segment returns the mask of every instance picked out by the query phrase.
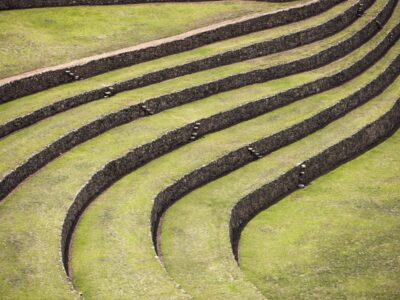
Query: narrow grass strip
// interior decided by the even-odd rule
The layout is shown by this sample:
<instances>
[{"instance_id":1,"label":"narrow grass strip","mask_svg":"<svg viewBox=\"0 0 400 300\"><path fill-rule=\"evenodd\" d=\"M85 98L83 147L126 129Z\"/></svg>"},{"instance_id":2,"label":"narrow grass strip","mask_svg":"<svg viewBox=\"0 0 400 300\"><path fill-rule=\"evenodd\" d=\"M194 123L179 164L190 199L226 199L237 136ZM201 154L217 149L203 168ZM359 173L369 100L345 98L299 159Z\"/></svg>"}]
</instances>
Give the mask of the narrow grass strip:
<instances>
[{"instance_id":1,"label":"narrow grass strip","mask_svg":"<svg viewBox=\"0 0 400 300\"><path fill-rule=\"evenodd\" d=\"M105 297L117 289L124 290L129 294L129 289L123 279L124 274L129 273L132 277L150 281L152 277L149 268L145 267L146 272L137 269L136 265L146 265L154 260L152 247L148 237L149 227L148 219L153 205L152 199L157 198L159 192L179 182L186 182L189 187L195 182L188 174L197 172L205 166L212 165L216 166L215 161L222 157L229 157L229 151L237 150L245 153L245 157L250 161L254 159L248 152L246 146L259 140L265 138L264 144L269 144L269 140L285 129L290 130L291 124L295 125L323 111L329 107L331 111L340 111L336 105L341 97L345 98L355 91L369 85L370 77L365 75L341 87L326 93L317 95L273 112L266 115L211 135L192 144L185 146L157 159L142 167L120 180L97 198L86 211L78 226L75 236L72 255L72 272L75 284L81 290L89 297ZM385 63L379 64L369 73L373 78L383 71L393 58L389 56ZM339 106L351 108L350 104L345 101ZM397 67L387 70L387 74L392 74ZM392 55L400 53L398 48ZM382 82L382 78L378 78L376 82ZM231 164L236 164L237 160L232 160ZM212 171L213 176L220 171ZM106 173L99 177L105 179ZM102 217L105 212L108 218ZM321 120L326 117L321 115ZM134 232L129 228L135 228ZM101 269L108 272L100 272Z\"/></svg>"},{"instance_id":2,"label":"narrow grass strip","mask_svg":"<svg viewBox=\"0 0 400 300\"><path fill-rule=\"evenodd\" d=\"M218 79L223 78L223 75L219 76L218 75L221 71L225 72L224 76L234 75L231 69L237 69L235 71L245 72L247 71L260 69L256 65L255 67L253 62L263 63L263 66L268 66L281 64L296 59L296 55L302 55L299 57L308 57L305 52L317 54L319 49L325 49L326 45L334 44L345 38L350 36L365 26L375 15L383 5L385 2L381 1L381 3L374 5L375 9L371 12L370 10L367 16L363 17L362 21L358 21L356 25L335 36L337 38L331 37L330 39L304 47L298 50L288 51L283 54L287 59L283 57L278 61L273 64L267 63L262 59L258 60L253 60L239 64L234 64L223 68L219 68L214 72L201 72L194 77L190 76L185 76L181 79L168 81L168 85L174 85L173 90L175 92L185 88L187 88L187 83L181 83L181 85L177 85L176 82L183 81L190 78L193 81L192 86L196 84L196 79L198 83L204 82L203 74L213 74L217 80ZM131 97L137 97L134 90L133 93L125 92L127 93L122 93L108 100L114 100L114 98L127 100ZM145 97L152 98L156 96L156 94L147 92L155 88L153 87L146 89L140 89L141 93L149 93ZM147 67L142 68L135 68L135 72L139 72L140 75L144 71L148 71ZM279 57L279 55L275 55L268 58L270 59L275 57ZM168 57L165 62L173 60L169 57ZM350 32L351 28L353 28L352 34ZM25 107L30 106L25 103ZM216 49L220 48L217 44ZM144 100L146 98L140 97ZM159 86L165 86L163 85L156 85Z\"/></svg>"},{"instance_id":3,"label":"narrow grass strip","mask_svg":"<svg viewBox=\"0 0 400 300\"><path fill-rule=\"evenodd\" d=\"M183 33L188 31L231 19L258 13L265 13L277 9L277 5L271 5L257 1L236 1L229 0L217 2L199 2L187 4L179 3L149 4L100 7L66 7L54 9L44 9L24 10L1 12L0 28L2 44L0 46L0 78L4 78L43 68L70 62L81 58L112 51Z\"/></svg>"},{"instance_id":4,"label":"narrow grass strip","mask_svg":"<svg viewBox=\"0 0 400 300\"><path fill-rule=\"evenodd\" d=\"M120 70L111 72L89 79L69 84L29 96L1 105L0 126L0 138L22 128L26 127L55 114L92 101L111 97L123 91L141 87L188 74L213 68L297 47L326 37L343 29L357 18L358 1L353 0L338 5L326 12L313 18L270 30L255 33L230 40L209 45L190 51L156 60ZM367 0L362 6L364 10L371 5L373 1Z\"/></svg>"},{"instance_id":5,"label":"narrow grass strip","mask_svg":"<svg viewBox=\"0 0 400 300\"><path fill-rule=\"evenodd\" d=\"M74 77L67 76L65 71L69 70L83 78L89 77L123 67L192 49L207 44L229 38L301 20L323 11L344 0L314 0L303 4L295 5L287 9L283 9L268 13L249 16L234 20L224 22L176 36L133 47L120 50L73 62L68 65L62 65L57 67L44 69L14 78L9 78L5 80L0 80L0 100L4 102L52 87L57 85L75 80Z\"/></svg>"},{"instance_id":6,"label":"narrow grass strip","mask_svg":"<svg viewBox=\"0 0 400 300\"><path fill-rule=\"evenodd\" d=\"M1 277L2 290L4 295L14 295L21 298L28 295L33 298L39 298L44 295L64 295L68 288L67 281L62 269L59 245L61 229L65 216L77 193L90 179L95 173L103 168L107 163L124 155L131 149L169 131L164 125L168 124L172 125L184 118L177 113L184 107L180 107L174 111L166 111L159 115L146 118L113 130L74 149L52 162L39 172L30 178L11 194L7 198L0 206L0 216L2 221L0 225L0 241L8 246L3 248L0 255L2 268ZM137 283L148 283L155 293L161 294L176 287L156 259L151 255L152 264L147 260L142 262L144 267L142 277L138 277ZM210 116L214 114L217 103L226 103L227 101L216 102L214 98L211 102L198 102L187 105L187 117L191 118L182 124L188 124L201 115L193 116L193 112L199 111L201 103ZM144 229L147 239L137 241L151 247L151 237L149 231L149 219L152 202L149 202L149 214L144 217L147 225ZM153 277L145 275L147 266L150 270L156 270L160 277L160 282ZM129 284L127 289L121 287L121 291L133 292L141 287ZM136 220L140 214L135 214L132 219ZM10 257L18 257L18 260L10 260ZM135 282L133 274L130 283ZM28 274L22 270L30 270Z\"/></svg>"},{"instance_id":7,"label":"narrow grass strip","mask_svg":"<svg viewBox=\"0 0 400 300\"><path fill-rule=\"evenodd\" d=\"M77 108L56 116L58 121L62 121L62 125L50 118L19 132L0 141L1 150L5 155L11 154L10 147L14 147L20 145L27 139L32 140L37 139L33 136L40 136L36 143L28 148L24 147L14 151L12 157L9 161L5 160L1 166L3 174L7 172L8 165L14 165L10 168L16 170L3 177L3 194L7 193L29 174L32 174L32 170L36 170L52 159L56 157L61 153L70 149L75 145L85 140L98 134L98 131L103 132L111 127L116 126L115 122L120 123L120 118L115 119L113 114L107 116L113 119L109 120L103 118L70 133L61 138L59 137L64 132L70 130L78 124L73 122L84 123L89 112L89 103L85 110L81 110L78 114ZM49 144L48 139L53 139L49 147L28 159L24 164L17 167L15 163L18 159L18 154L22 154L20 163L25 160L28 155L21 152L32 152L39 148ZM124 109L120 111L122 117L124 122L135 118L135 114L129 110ZM119 108L118 103L113 102L103 103L95 106L91 105L92 112L101 113L101 104L113 105ZM368 60L371 63L376 60L387 45L385 42L381 48ZM139 110L136 114L143 115L144 113L139 104L133 106L134 110ZM361 50L356 52L355 56L364 54ZM385 33L380 33L377 38L381 37ZM348 56L349 60L356 58ZM395 40L390 39L392 43ZM72 118L68 120L68 116ZM378 40L374 39L375 43Z\"/></svg>"},{"instance_id":8,"label":"narrow grass strip","mask_svg":"<svg viewBox=\"0 0 400 300\"><path fill-rule=\"evenodd\" d=\"M197 0L99 0L95 2L91 0L80 0L76 1L72 0L63 0L59 1L49 0L32 1L16 0L4 0L0 5L0 10L13 10L18 9L41 8L45 8L63 6L89 6L112 5L137 4L162 3L184 3L188 2L192 4L201 1ZM268 6L277 8L276 4L267 3ZM213 1L222 1L220 0L205 0L202 2ZM300 2L307 0L294 0ZM268 2L274 2L273 0Z\"/></svg>"},{"instance_id":9,"label":"narrow grass strip","mask_svg":"<svg viewBox=\"0 0 400 300\"><path fill-rule=\"evenodd\" d=\"M383 143L354 160L318 179L302 191L297 191L262 212L248 223L241 235L239 256L241 268L248 279L256 285L268 299L320 298L329 299L348 298L391 299L400 298L400 293L397 283L400 267L398 257L400 226L399 219L400 177L400 130Z\"/></svg>"},{"instance_id":10,"label":"narrow grass strip","mask_svg":"<svg viewBox=\"0 0 400 300\"><path fill-rule=\"evenodd\" d=\"M168 210L163 221L162 236L162 252L165 265L172 277L189 293L194 297L200 299L207 299L217 297L223 299L242 299L247 296L238 297L239 288L235 288L235 280L245 280L236 263L232 254L229 233L229 225L232 207L242 198L267 184L274 185L274 181L293 169L298 173L300 168L297 164L319 156L328 152L329 161L335 158L329 155L335 155L340 161L342 155L336 155L343 146L343 153L350 154L356 153L385 137L395 127L399 124L400 100L397 92L400 80L393 87L388 89L384 94L329 125L325 128L287 147L281 149L262 159L256 161L185 196ZM336 149L331 151L327 149Z\"/></svg>"}]
</instances>

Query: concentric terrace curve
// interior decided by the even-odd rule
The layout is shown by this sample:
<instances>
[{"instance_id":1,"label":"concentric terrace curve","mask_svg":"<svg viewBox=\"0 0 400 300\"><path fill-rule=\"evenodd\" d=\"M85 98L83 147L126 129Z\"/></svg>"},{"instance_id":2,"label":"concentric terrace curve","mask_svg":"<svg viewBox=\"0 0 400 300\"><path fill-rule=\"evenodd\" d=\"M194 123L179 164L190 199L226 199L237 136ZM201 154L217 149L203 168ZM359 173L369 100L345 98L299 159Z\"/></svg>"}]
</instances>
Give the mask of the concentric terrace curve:
<instances>
[{"instance_id":1,"label":"concentric terrace curve","mask_svg":"<svg viewBox=\"0 0 400 300\"><path fill-rule=\"evenodd\" d=\"M312 48L315 44L306 45L303 54L307 58L295 60L291 63L273 66L265 69L259 69L260 58L255 66L252 60L214 69L214 76L224 78L169 94L163 94L161 85L167 88L171 88L171 81L167 81L159 85L161 92L153 86L135 90L129 93L122 93L120 97L116 96L111 102L92 103L91 108L94 115L92 121L86 119L89 115L89 105L79 111L87 116L83 120L78 113L79 107L55 116L59 120L66 120L67 112L70 117L76 119L68 121L71 129L64 127L64 136L52 138L52 142L44 149L33 155L22 164L12 167L13 171L4 175L1 184L2 198L24 179L31 174L56 157L83 142L113 128L132 121L148 114L143 109L143 104L154 113L179 105L218 93L254 83L261 82L303 71L308 70L327 63L344 55L366 41L380 29L376 24L375 19L380 24L384 23L390 16L392 8L396 1L389 1L384 5L384 9L370 20L366 18L362 18L352 26L354 33L349 29L348 39L340 40L340 36L333 36L325 43L334 42L338 38L337 44L314 55L309 56L308 48ZM205 74L199 72L186 78L192 86L195 79L204 81ZM43 121L38 127L50 122L50 126L46 126L46 135L54 134L49 130L51 126L61 130L50 117L47 122ZM239 68L250 68L257 69L242 74L223 77L232 72L237 72ZM161 94L161 96L151 98L145 101L146 97L144 93L145 89L151 94ZM303 48L292 49L292 55L303 52ZM367 24L357 32L357 23L360 27L363 19ZM175 83L185 86L185 82L178 78ZM39 134L33 125L28 131ZM346 45L349 51L337 51ZM105 116L105 111L100 111L102 106L109 111ZM277 56L278 60L285 60L284 56ZM265 58L267 64L274 60ZM0 142L9 144L7 138ZM128 100L124 97L136 97ZM210 71L205 71L210 77ZM40 144L36 145L40 150ZM43 142L47 141L42 138ZM79 125L75 125L77 121Z\"/></svg>"},{"instance_id":2,"label":"concentric terrace curve","mask_svg":"<svg viewBox=\"0 0 400 300\"><path fill-rule=\"evenodd\" d=\"M107 197L104 195L108 195L108 197L112 197L115 201L109 203L107 211L107 216L109 216L111 220L107 221L107 223L111 223L115 222L123 224L124 222L120 220L126 220L130 218L132 219L132 215L129 215L129 210L123 208L121 201L116 201L120 204L115 203L116 199L122 198L124 203L128 201L127 198L130 198L129 203L134 204L134 202L131 198L138 200L138 204L141 208L145 205L150 205L147 203L151 202L151 197L149 193L153 194L157 189L151 186L149 186L143 178L148 178L150 185L153 181L155 185L156 184L165 185L165 179L163 174L167 174L173 171L166 171L168 170L177 168L179 171L181 168L177 166L177 162L181 161L184 165L188 165L192 164L190 161L189 157L196 157L195 155L187 154L189 148L185 149L181 149L177 150L172 153L167 155L169 158L161 158L149 164L151 166L141 168L136 171L127 177L130 177L130 180L122 179L123 184L117 184L118 188L112 188L104 194L99 197L103 199L102 204L97 208L97 212L101 211L101 207L105 205L104 201L105 201L104 197ZM158 162L156 161L162 161L166 163L168 161L175 161L175 167L169 166L170 165L165 165L166 169L162 170L157 170L160 172L153 172L158 175L150 178L149 172L149 168L154 164L162 166L165 163ZM107 265L100 264L97 260L97 262L93 262L88 265L89 269L92 270L97 267L109 269L114 267ZM210 145L220 144L216 140L212 140L212 143L208 143L205 141L209 138L205 138L203 142L196 142L199 143L203 143L205 147L211 147ZM128 192L123 190L120 194L115 191L121 189L121 185L126 189L130 189L133 194L132 197L126 196ZM116 252L121 253L125 253L125 251L130 251L132 258L136 255L132 254L132 250L133 246L132 245L124 250L121 249ZM140 233L135 233L135 238L131 240L143 241L143 239L146 239L146 231L143 231L143 237L140 238L136 235ZM117 209L124 217L118 214L118 218L115 214L114 209L110 207L116 205L120 208ZM134 234L128 230L132 225L127 228L125 224L124 235L127 236ZM180 182L192 183L193 182L192 178L186 177ZM81 270L78 270L78 276L81 281L85 279L90 281L90 279L86 277L82 278ZM139 214L137 211L134 213L135 219L145 214L142 210ZM112 226L113 230L113 235L120 231L117 229L121 226ZM393 74L393 70L396 69L395 64L392 68L387 71L387 74ZM116 240L113 239L114 248L116 245L115 243L119 244L118 240L121 239L115 236ZM248 149L244 149L244 153L249 156L250 160L252 160L252 154L251 156L247 150ZM92 225L96 227L90 228L94 231L97 230L93 229L99 226L102 227L102 225L96 223ZM135 228L136 228L135 232L139 232L142 233L142 228L140 231L137 223ZM83 257L91 257L95 253L90 253L89 256L87 252ZM381 77L376 80L376 82L384 82L383 77ZM172 180L175 181L178 175L174 175ZM85 264L89 262L87 262L85 258L81 263ZM99 278L103 276L99 275L101 276L96 277L96 282L98 282ZM132 182L136 182L134 186L131 189ZM82 269L80 264L78 264L78 269ZM360 95L367 96L364 92ZM96 249L98 245L94 244L93 245ZM114 261L113 264L118 263L118 258L117 261ZM255 124L260 123L260 121L252 123ZM171 156L175 157L177 159L171 159ZM88 227L86 222L83 226ZM343 102L342 106L344 107L346 106ZM86 228L87 232L92 232ZM148 249L152 249L147 244ZM196 146L194 145L189 147L191 148ZM74 277L76 273L74 268ZM286 119L281 122L285 123ZM315 99L317 100L318 98L316 95ZM298 107L301 107L300 102ZM289 114L288 118L292 117ZM365 85L368 83L364 82L364 84ZM222 131L219 135L223 134ZM97 240L100 242L102 239ZM107 247L103 250L106 251ZM172 195L173 193L172 189L171 191ZM183 186L178 186L181 188ZM144 193L146 195L144 198ZM94 221L92 217L92 222ZM334 94L334 91L331 93ZM87 244L87 241L84 243ZM132 260L129 261L132 263ZM86 290L83 291L86 293ZM360 83L362 87L363 85ZM103 222L105 221L103 218ZM351 84L348 85L351 86ZM188 157L185 156L188 155ZM131 178L137 178L135 179ZM82 219L85 220L85 218Z\"/></svg>"},{"instance_id":3,"label":"concentric terrace curve","mask_svg":"<svg viewBox=\"0 0 400 300\"><path fill-rule=\"evenodd\" d=\"M271 13L261 14L239 18L239 19L220 23L213 26L206 27L176 36L133 47L80 60L69 64L28 73L26 75L0 80L0 103L5 102L59 85L60 84L75 81L74 77L69 76L65 71L69 71L79 76L79 78L86 78L106 72L164 56L173 54L225 39L239 36L253 32L301 20L324 11L345 0L311 0L305 4L294 5L293 7L276 11Z\"/></svg>"}]
</instances>

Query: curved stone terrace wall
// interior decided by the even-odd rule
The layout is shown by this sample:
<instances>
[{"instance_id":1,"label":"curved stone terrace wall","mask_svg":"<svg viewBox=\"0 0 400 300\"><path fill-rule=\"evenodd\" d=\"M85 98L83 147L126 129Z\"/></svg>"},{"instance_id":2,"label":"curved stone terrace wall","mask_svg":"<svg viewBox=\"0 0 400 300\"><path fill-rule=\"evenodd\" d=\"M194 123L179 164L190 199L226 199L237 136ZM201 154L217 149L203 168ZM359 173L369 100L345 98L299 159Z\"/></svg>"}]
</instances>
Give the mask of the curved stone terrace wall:
<instances>
[{"instance_id":1,"label":"curved stone terrace wall","mask_svg":"<svg viewBox=\"0 0 400 300\"><path fill-rule=\"evenodd\" d=\"M263 82L269 80L315 68L316 65L323 65L344 55L344 51L337 51L343 47L343 43L350 49L354 48L368 40L377 30L376 25L373 21L349 39L330 48L314 56L264 70L253 71L247 74L236 75L219 81L191 88L175 93L148 100L144 103L155 113L180 105L201 99L211 95L249 84ZM3 178L0 183L0 200L3 198L23 180L49 162L77 145L119 125L125 124L146 115L140 104L138 104L107 115L103 117L69 133L30 158L24 163ZM372 64L394 44L400 35L400 24L389 34L381 44L360 61L339 74L329 78L325 78L323 82L328 82L325 86L333 87L355 76ZM390 14L390 4L379 13L378 19L384 22ZM321 91L322 87L318 86L317 90ZM307 91L309 87L301 87ZM398 2L391 0L392 3Z\"/></svg>"},{"instance_id":2,"label":"curved stone terrace wall","mask_svg":"<svg viewBox=\"0 0 400 300\"><path fill-rule=\"evenodd\" d=\"M66 217L62 232L61 243L62 255L65 268L68 273L68 252L70 239L76 223L84 209L103 191L118 179L155 158L189 142L194 123L170 132L151 143L133 150L123 157L110 162L94 175L78 194ZM281 135L275 135L255 143L254 147L263 149L263 153L271 151L295 140L305 136L320 128L371 98L379 93L397 77L400 64L399 56L384 73L369 86L350 97L310 119L303 122L294 127L282 132ZM152 235L154 244L157 245L157 229L162 214L179 198L191 190L243 165L254 160L254 158L245 147L223 157L215 162L189 174L162 192L156 197L151 218ZM230 114L220 114L200 121L202 125L199 134L201 135L218 130L223 126L227 127L231 123L238 123L242 118L240 112ZM259 104L250 108L256 111L261 108ZM343 77L339 75L335 80L340 83ZM317 93L320 85L314 87Z\"/></svg>"},{"instance_id":3,"label":"curved stone terrace wall","mask_svg":"<svg viewBox=\"0 0 400 300\"><path fill-rule=\"evenodd\" d=\"M315 0L302 5L295 6L288 9L279 10L275 12L255 15L221 23L216 26L207 27L184 34L169 38L159 40L149 46L145 46L141 45L97 56L95 58L85 59L72 63L67 66L58 66L41 70L23 75L0 80L0 103L2 103L37 92L62 84L74 81L75 79L68 75L65 71L71 71L81 79L90 77L110 71L169 55L174 54L196 48L200 46L262 30L308 18L324 11L345 0Z\"/></svg>"},{"instance_id":4,"label":"curved stone terrace wall","mask_svg":"<svg viewBox=\"0 0 400 300\"><path fill-rule=\"evenodd\" d=\"M107 5L117 5L130 4L153 3L157 3L180 2L197 2L218 1L222 0L2 0L0 3L0 10L26 9L31 8L59 7L62 6L79 6L86 5L84 6Z\"/></svg>"},{"instance_id":5,"label":"curved stone terrace wall","mask_svg":"<svg viewBox=\"0 0 400 300\"><path fill-rule=\"evenodd\" d=\"M147 74L140 77L117 83L112 86L112 95L126 91L182 76L218 67L283 51L298 47L325 38L338 32L348 26L358 18L356 13L360 10L357 2L348 9L327 22L302 31L282 36L269 41L258 43L236 50L230 51L203 59L176 66ZM0 138L18 130L33 124L45 118L89 102L102 99L111 87L104 87L69 97L13 120L0 126ZM363 11L372 5L373 0L361 0Z\"/></svg>"},{"instance_id":6,"label":"curved stone terrace wall","mask_svg":"<svg viewBox=\"0 0 400 300\"><path fill-rule=\"evenodd\" d=\"M239 262L238 249L241 233L248 222L260 212L271 206L289 194L295 191L299 188L299 183L306 184L332 170L363 153L384 140L388 137L400 127L400 99L398 99L392 109L376 121L366 126L361 130L352 136L336 144L331 147L290 170L275 180L269 183L240 200L232 210L229 228L232 250L236 260ZM304 171L305 175L300 175L300 171ZM304 170L301 165L306 167Z\"/></svg>"}]
</instances>

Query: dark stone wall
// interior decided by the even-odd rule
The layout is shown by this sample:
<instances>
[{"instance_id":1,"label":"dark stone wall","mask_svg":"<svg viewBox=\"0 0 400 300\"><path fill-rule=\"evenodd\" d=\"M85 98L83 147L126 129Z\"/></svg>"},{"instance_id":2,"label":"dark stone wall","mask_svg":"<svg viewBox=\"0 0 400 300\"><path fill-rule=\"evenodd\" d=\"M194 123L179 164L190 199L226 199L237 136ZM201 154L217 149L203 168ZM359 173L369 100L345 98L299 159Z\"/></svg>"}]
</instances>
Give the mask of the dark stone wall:
<instances>
[{"instance_id":1,"label":"dark stone wall","mask_svg":"<svg viewBox=\"0 0 400 300\"><path fill-rule=\"evenodd\" d=\"M221 92L253 83L261 82L310 69L335 59L346 54L342 49L344 43L348 50L354 49L367 40L378 30L374 22L372 22L347 41L339 44L308 59L304 59L289 64L243 74L237 75L215 82L181 91L177 93L166 95L146 101L146 105L154 112L157 113L166 109L197 100ZM120 111L105 116L69 133L30 158L24 163L3 178L0 182L0 199L2 199L23 180L60 155L71 149L77 145L120 125L130 122L146 115L140 105L134 105ZM352 78L365 70L376 61L393 45L400 35L400 24L392 32L394 37L388 37L375 49L363 59L336 75L320 79L315 82L268 99L268 108L262 105L265 99L254 103L260 107L260 113L265 113L267 109L273 109L304 97L336 86ZM239 122L252 114L252 108L249 104L237 109L235 119ZM385 8L379 16L383 22L388 18L383 19L388 13ZM221 125L218 130L222 128L222 124L228 124L230 119L221 120ZM230 112L226 112L223 116L228 116Z\"/></svg>"},{"instance_id":2,"label":"dark stone wall","mask_svg":"<svg viewBox=\"0 0 400 300\"><path fill-rule=\"evenodd\" d=\"M70 239L75 225L84 209L103 191L118 179L155 158L189 142L196 122L172 131L156 140L131 151L126 155L109 163L91 178L78 194L66 216L62 232L61 247L65 267L68 273L68 251ZM374 82L347 98L341 100L338 104L323 111L311 118L279 133L259 141L251 145L264 155L283 146L293 142L319 129L380 93L394 80L399 72L400 62L399 56L385 72L380 75ZM254 160L254 156L249 153L246 146L236 151L232 152L210 164L187 175L163 191L156 197L151 218L153 239L156 246L156 236L159 220L168 207L185 194L195 188L244 165ZM256 115L260 115L270 108L268 98L256 103L237 108L229 112L216 115L199 121L201 125L198 132L199 136L231 125ZM300 88L290 91L295 98L299 97L305 91ZM320 88L316 85L312 93L318 93ZM342 82L337 77L337 83ZM307 88L313 89L309 84Z\"/></svg>"},{"instance_id":3,"label":"dark stone wall","mask_svg":"<svg viewBox=\"0 0 400 300\"><path fill-rule=\"evenodd\" d=\"M252 144L232 152L209 164L188 174L157 195L152 213L152 232L153 242L156 247L157 244L157 232L160 220L165 211L175 202L191 191L226 174L235 170L257 159L246 147L250 146L263 156L290 144L320 129L381 93L399 74L400 62L400 55L387 70L367 86L348 97L342 100L335 105L324 110L314 116L276 134L267 137Z\"/></svg>"},{"instance_id":4,"label":"dark stone wall","mask_svg":"<svg viewBox=\"0 0 400 300\"><path fill-rule=\"evenodd\" d=\"M349 160L361 154L386 138L392 133L399 128L400 122L400 98L395 104L390 111L376 121L366 126L361 130L352 136L343 140L304 162L306 167L304 176L300 176L300 171L305 171L299 166L294 167L278 178L243 198L236 204L231 213L230 226L230 235L232 250L236 260L238 261L238 248L241 232L248 222L261 211L266 209L277 202L285 196L293 192L298 189L298 184L302 182L306 184L330 171Z\"/></svg>"},{"instance_id":5,"label":"dark stone wall","mask_svg":"<svg viewBox=\"0 0 400 300\"><path fill-rule=\"evenodd\" d=\"M1 0L0 5L0 10L24 9L31 8L55 7L64 6L75 6L88 5L92 6L97 5L117 5L128 4L151 3L157 3L180 2L194 2L221 1L219 0Z\"/></svg>"},{"instance_id":6,"label":"dark stone wall","mask_svg":"<svg viewBox=\"0 0 400 300\"><path fill-rule=\"evenodd\" d=\"M304 5L259 16L249 19L239 21L213 29L191 35L183 38L179 38L156 46L126 52L98 59L79 65L68 68L55 69L10 82L0 86L0 103L2 103L37 92L65 83L75 80L64 72L69 70L82 78L86 78L110 71L116 69L129 66L150 60L192 49L211 43L235 37L289 23L297 21L313 16L330 8L345 0L319 0ZM32 0L26 0L28 4Z\"/></svg>"},{"instance_id":7,"label":"dark stone wall","mask_svg":"<svg viewBox=\"0 0 400 300\"><path fill-rule=\"evenodd\" d=\"M287 35L268 41L259 43L236 50L231 51L200 60L154 72L113 85L112 95L125 91L146 86L166 80L193 73L245 60L263 56L301 46L325 38L342 30L348 26L357 18L358 4L356 4L326 23L295 33ZM5 136L15 131L33 124L45 118L80 105L103 98L109 88L100 88L64 99L21 117L0 126L0 138ZM373 0L360 0L364 11L373 3Z\"/></svg>"}]
</instances>

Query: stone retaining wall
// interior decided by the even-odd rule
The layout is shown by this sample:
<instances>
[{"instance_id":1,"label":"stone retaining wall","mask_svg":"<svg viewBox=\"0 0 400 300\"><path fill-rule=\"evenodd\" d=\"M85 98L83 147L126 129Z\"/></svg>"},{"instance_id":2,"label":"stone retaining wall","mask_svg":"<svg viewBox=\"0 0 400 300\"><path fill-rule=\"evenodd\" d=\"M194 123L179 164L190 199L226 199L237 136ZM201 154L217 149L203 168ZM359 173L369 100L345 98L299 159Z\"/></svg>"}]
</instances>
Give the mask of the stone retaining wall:
<instances>
[{"instance_id":1,"label":"stone retaining wall","mask_svg":"<svg viewBox=\"0 0 400 300\"><path fill-rule=\"evenodd\" d=\"M31 8L57 7L64 6L78 6L87 5L91 6L98 5L116 5L129 4L152 3L162 3L185 2L197 2L218 1L222 0L1 0L0 5L0 10L26 9Z\"/></svg>"},{"instance_id":2,"label":"stone retaining wall","mask_svg":"<svg viewBox=\"0 0 400 300\"><path fill-rule=\"evenodd\" d=\"M205 166L192 172L180 179L157 195L153 209L151 221L153 242L155 247L158 245L157 240L157 233L160 220L165 211L175 202L191 191L226 174L231 172L257 159L247 148L250 146L263 156L290 144L320 129L379 94L398 76L400 68L400 55L388 69L370 84L352 95L342 100L335 105L324 110L314 116L280 132L232 152Z\"/></svg>"},{"instance_id":3,"label":"stone retaining wall","mask_svg":"<svg viewBox=\"0 0 400 300\"><path fill-rule=\"evenodd\" d=\"M84 209L103 191L118 179L155 158L189 142L195 122L182 128L169 132L155 141L130 151L127 155L109 163L101 170L94 175L78 194L66 217L62 230L61 245L62 255L65 267L68 273L68 251L70 239L76 223ZM343 100L336 105L323 111L314 117L282 132L253 144L254 148L261 149L263 154L274 150L305 136L318 129L379 93L396 77L400 66L400 57L398 57L384 73L375 80L373 84L369 85L352 96ZM156 236L158 224L163 212L175 201L189 191L255 159L244 147L227 155L205 167L194 171L163 191L156 197L151 219L153 238L156 246ZM269 103L264 100L264 107L260 103L251 107L247 106L247 111L241 114L242 108L237 108L236 113L224 114L218 114L207 119L199 120L201 124L198 134L203 135L241 121L244 116L259 115L264 108L264 112ZM336 80L340 83L339 75Z\"/></svg>"},{"instance_id":4,"label":"stone retaining wall","mask_svg":"<svg viewBox=\"0 0 400 300\"><path fill-rule=\"evenodd\" d=\"M313 68L317 65L333 60L345 54L342 49L342 44L347 45L347 49L355 48L370 38L377 31L376 23L372 22L347 42L341 43L309 59L304 59L285 65L233 76L219 81L188 89L180 92L151 99L144 103L155 113L218 93L248 84L266 81L276 77L280 77ZM97 136L106 131L144 116L144 112L140 105L134 105L120 111L105 116L69 133L30 158L24 163L3 178L0 182L0 199L2 199L21 182L49 162L77 145ZM393 38L387 37L379 46L358 62L336 75L317 81L319 85L326 81L326 85L318 86L305 86L296 92L306 95L316 91L321 91L323 86L330 89L357 75L375 62L393 45L400 35L400 24L393 32ZM382 18L390 12L385 9L378 17ZM283 100L280 105L287 104L290 98ZM397 2L393 0L389 2Z\"/></svg>"},{"instance_id":5,"label":"stone retaining wall","mask_svg":"<svg viewBox=\"0 0 400 300\"><path fill-rule=\"evenodd\" d=\"M291 2L298 1L296 0L259 0L261 1L277 3Z\"/></svg>"},{"instance_id":6,"label":"stone retaining wall","mask_svg":"<svg viewBox=\"0 0 400 300\"><path fill-rule=\"evenodd\" d=\"M340 31L348 26L357 18L358 4L354 4L350 8L326 23L295 33L284 36L268 41L259 43L236 50L231 51L181 65L154 72L113 85L112 95L125 91L146 86L166 80L213 68L263 56L301 46L322 39ZM0 126L0 138L5 136L15 131L33 124L45 118L89 102L102 99L109 88L101 88L70 97L42 108L24 116L13 120ZM364 11L373 3L373 0L360 0Z\"/></svg>"},{"instance_id":7,"label":"stone retaining wall","mask_svg":"<svg viewBox=\"0 0 400 300\"><path fill-rule=\"evenodd\" d=\"M275 180L269 183L240 200L232 209L229 230L233 254L238 262L238 247L241 233L246 224L261 211L266 209L277 202L284 197L298 189L298 182L307 183L323 175L349 160L354 158L386 138L392 133L399 128L400 122L400 98L390 111L376 121L366 126L361 130L352 136L332 146L317 155L302 163L306 164L305 175L300 177L300 171L303 171L300 166L296 166Z\"/></svg>"},{"instance_id":8,"label":"stone retaining wall","mask_svg":"<svg viewBox=\"0 0 400 300\"><path fill-rule=\"evenodd\" d=\"M158 45L124 52L117 54L97 59L77 65L69 67L54 68L34 75L19 79L0 85L0 103L2 103L24 96L50 88L62 84L75 80L64 72L69 70L82 78L87 78L113 70L129 66L154 59L196 48L204 45L223 40L297 21L307 18L322 12L345 0L316 0L301 6L297 6L284 10L280 10L275 12L241 20L209 30L198 32L189 36L179 36Z\"/></svg>"}]
</instances>

